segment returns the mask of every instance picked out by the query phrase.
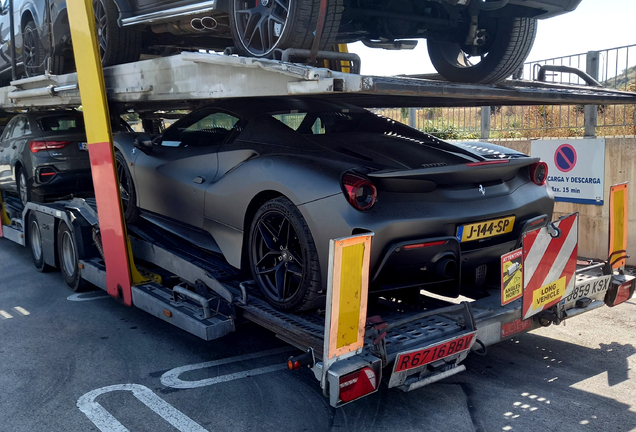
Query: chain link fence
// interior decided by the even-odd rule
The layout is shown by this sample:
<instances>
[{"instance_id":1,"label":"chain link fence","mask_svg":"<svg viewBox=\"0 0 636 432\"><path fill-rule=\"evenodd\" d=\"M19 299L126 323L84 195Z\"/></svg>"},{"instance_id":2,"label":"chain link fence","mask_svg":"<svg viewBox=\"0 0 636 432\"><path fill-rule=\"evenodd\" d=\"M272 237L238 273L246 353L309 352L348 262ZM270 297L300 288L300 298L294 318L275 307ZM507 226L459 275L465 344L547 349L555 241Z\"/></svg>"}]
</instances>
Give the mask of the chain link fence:
<instances>
[{"instance_id":1,"label":"chain link fence","mask_svg":"<svg viewBox=\"0 0 636 432\"><path fill-rule=\"evenodd\" d=\"M615 105L592 107L586 107L582 105L564 106L538 105L540 106L506 106L454 108L382 109L374 110L379 114L413 126L444 139L473 139L486 138L481 130L483 109L490 109L490 139L558 137L582 137L586 135L609 136L627 136L636 135L636 105ZM537 79L540 66L545 65L571 66L586 72L605 87L625 91L636 91L636 45L630 45L615 48L525 63L521 76L526 79ZM547 72L546 81L551 83L585 85L585 81L575 74L556 72ZM586 109L591 112L586 126ZM595 124L589 124L590 117Z\"/></svg>"}]
</instances>

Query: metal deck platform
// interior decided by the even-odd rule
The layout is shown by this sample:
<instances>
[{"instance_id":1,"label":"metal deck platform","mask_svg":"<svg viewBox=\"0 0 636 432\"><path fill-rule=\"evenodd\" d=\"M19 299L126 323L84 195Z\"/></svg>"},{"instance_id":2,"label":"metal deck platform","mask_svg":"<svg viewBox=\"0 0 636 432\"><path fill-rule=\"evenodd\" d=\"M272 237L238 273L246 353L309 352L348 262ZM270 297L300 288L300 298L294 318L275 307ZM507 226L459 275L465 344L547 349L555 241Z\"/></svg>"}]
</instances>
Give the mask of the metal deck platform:
<instances>
[{"instance_id":1,"label":"metal deck platform","mask_svg":"<svg viewBox=\"0 0 636 432\"><path fill-rule=\"evenodd\" d=\"M561 104L636 104L636 94L600 88L527 81L508 81L496 85L452 83L419 77L385 77L343 73L299 64L270 60L202 53L183 53L175 56L147 60L105 68L104 72L109 101L135 110L146 110L188 108L220 98L310 96L336 100L364 107L418 107ZM72 107L81 105L76 73L57 76L42 76L13 81L12 86L0 88L0 107L5 110L32 108Z\"/></svg>"}]
</instances>

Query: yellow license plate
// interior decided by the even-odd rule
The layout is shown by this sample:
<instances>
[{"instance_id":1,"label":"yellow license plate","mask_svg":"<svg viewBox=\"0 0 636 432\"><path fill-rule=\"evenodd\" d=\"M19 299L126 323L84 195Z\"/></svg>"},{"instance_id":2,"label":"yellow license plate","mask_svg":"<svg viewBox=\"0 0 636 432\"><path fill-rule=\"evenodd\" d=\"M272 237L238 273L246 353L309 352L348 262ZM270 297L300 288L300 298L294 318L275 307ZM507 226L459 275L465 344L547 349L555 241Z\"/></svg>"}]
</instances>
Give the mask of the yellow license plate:
<instances>
[{"instance_id":1,"label":"yellow license plate","mask_svg":"<svg viewBox=\"0 0 636 432\"><path fill-rule=\"evenodd\" d=\"M514 226L515 216L509 217L465 225L458 227L457 233L457 237L460 242L466 242L478 240L512 232Z\"/></svg>"}]
</instances>

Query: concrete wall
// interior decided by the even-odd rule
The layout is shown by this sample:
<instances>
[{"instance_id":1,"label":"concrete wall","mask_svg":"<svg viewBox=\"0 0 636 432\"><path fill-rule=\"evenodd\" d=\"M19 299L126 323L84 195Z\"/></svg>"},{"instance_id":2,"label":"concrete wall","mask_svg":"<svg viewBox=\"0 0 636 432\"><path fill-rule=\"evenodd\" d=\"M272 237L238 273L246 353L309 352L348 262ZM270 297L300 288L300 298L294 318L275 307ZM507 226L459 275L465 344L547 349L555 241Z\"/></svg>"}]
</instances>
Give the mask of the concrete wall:
<instances>
[{"instance_id":1,"label":"concrete wall","mask_svg":"<svg viewBox=\"0 0 636 432\"><path fill-rule=\"evenodd\" d=\"M636 265L636 145L636 138L605 138L606 142L605 163L604 206L587 205L557 202L555 208L555 218L578 211L580 215L579 236L579 256L591 258L606 259L608 254L609 222L609 192L610 186L621 183L629 182L628 191L629 200L628 211L629 218L628 241L628 253L632 257L626 261L630 265ZM531 140L520 140L504 141L491 141L530 155Z\"/></svg>"}]
</instances>

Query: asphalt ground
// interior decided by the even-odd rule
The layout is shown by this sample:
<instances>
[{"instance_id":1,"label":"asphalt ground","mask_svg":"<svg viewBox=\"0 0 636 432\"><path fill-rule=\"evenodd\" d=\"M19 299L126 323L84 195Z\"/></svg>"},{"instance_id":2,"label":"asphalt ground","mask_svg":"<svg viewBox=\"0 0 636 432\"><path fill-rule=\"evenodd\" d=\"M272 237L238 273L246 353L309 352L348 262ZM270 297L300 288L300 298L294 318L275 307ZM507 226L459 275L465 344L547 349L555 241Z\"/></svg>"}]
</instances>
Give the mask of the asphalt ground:
<instances>
[{"instance_id":1,"label":"asphalt ground","mask_svg":"<svg viewBox=\"0 0 636 432\"><path fill-rule=\"evenodd\" d=\"M627 431L636 429L636 299L612 309L605 307L567 321L567 325L540 329L511 339L488 349L487 356L470 355L465 362L468 370L445 380L409 393L384 387L377 393L337 410L330 407L311 371L291 372L284 370L285 358L296 351L257 325L249 324L221 339L207 343L137 309L125 307L98 291L82 296L83 301L69 301L71 294L57 272L42 274L36 272L27 249L0 238L0 431L95 431L99 430L129 431L339 431Z\"/></svg>"}]
</instances>

